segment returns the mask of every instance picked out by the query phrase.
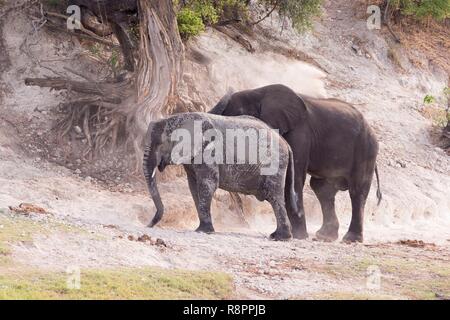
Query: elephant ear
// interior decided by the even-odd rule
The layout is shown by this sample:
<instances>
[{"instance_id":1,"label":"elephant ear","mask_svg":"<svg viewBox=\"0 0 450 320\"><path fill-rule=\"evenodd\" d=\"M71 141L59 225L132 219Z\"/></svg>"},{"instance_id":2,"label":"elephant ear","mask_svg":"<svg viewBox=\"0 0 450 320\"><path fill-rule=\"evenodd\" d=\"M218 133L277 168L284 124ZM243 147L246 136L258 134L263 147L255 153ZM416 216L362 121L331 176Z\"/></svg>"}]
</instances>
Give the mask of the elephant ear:
<instances>
[{"instance_id":1,"label":"elephant ear","mask_svg":"<svg viewBox=\"0 0 450 320\"><path fill-rule=\"evenodd\" d=\"M209 112L209 113L218 115L222 115L227 107L229 103L234 92L234 89L230 87L227 92L225 96L222 97L220 101L216 104L216 106L212 108Z\"/></svg>"},{"instance_id":2,"label":"elephant ear","mask_svg":"<svg viewBox=\"0 0 450 320\"><path fill-rule=\"evenodd\" d=\"M203 154L204 150L208 147L209 144L211 144L211 141L205 141L204 138L204 134L207 130L214 129L214 127L211 121L211 120L206 117L204 117L202 123L202 128L201 133L202 131L202 137L201 144L198 144L194 149L193 155L193 159L200 156L202 160L203 158Z\"/></svg>"},{"instance_id":3,"label":"elephant ear","mask_svg":"<svg viewBox=\"0 0 450 320\"><path fill-rule=\"evenodd\" d=\"M293 91L289 90L284 92L280 91L271 92L270 94L266 94L261 101L259 118L269 125L274 129L278 129L280 134L283 135L292 130L297 126L303 124L307 119L307 112L306 105L303 99Z\"/></svg>"},{"instance_id":4,"label":"elephant ear","mask_svg":"<svg viewBox=\"0 0 450 320\"><path fill-rule=\"evenodd\" d=\"M183 163L196 164L195 159L202 156L203 151L207 146L211 142L203 140L205 131L213 128L213 125L209 118L203 116L195 115L188 119L179 123L176 128L178 130L184 130L184 133L189 135L189 138L185 141L183 136L183 143L188 140L191 144L189 150L189 154L181 158ZM195 127L196 126L195 122L198 122L201 121L201 130L196 130ZM172 144L176 145L177 143ZM181 135L184 136L184 134Z\"/></svg>"}]
</instances>

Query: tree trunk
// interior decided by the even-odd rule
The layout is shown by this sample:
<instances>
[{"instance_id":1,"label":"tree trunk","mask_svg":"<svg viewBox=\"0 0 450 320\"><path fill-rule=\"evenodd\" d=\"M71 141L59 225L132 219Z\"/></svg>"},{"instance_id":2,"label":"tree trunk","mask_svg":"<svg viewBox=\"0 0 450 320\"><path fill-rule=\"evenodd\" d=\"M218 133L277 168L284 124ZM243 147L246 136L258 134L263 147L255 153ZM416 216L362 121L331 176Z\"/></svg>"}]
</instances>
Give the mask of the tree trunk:
<instances>
[{"instance_id":1,"label":"tree trunk","mask_svg":"<svg viewBox=\"0 0 450 320\"><path fill-rule=\"evenodd\" d=\"M102 148L106 145L105 138L113 142L117 141L117 130L114 126L125 126L125 131L127 135L126 145L132 145L136 154L136 164L140 165L142 157L143 141L147 127L150 121L172 112L178 99L177 90L183 72L182 68L184 57L184 47L179 34L175 13L172 0L137 0L133 1L105 0L92 1L80 0L75 0L71 2L91 11L102 21L112 25L112 29L119 41L128 73L112 82L78 81L71 79L54 78L26 79L26 84L52 88L58 90L66 90L81 93L87 96L76 101L73 105L67 121L62 127L66 128L70 127L74 119L88 119L93 107L96 112L108 112L108 123L91 123L87 125L85 134L91 135L94 141L92 149ZM138 46L134 46L128 33L129 27L126 16L127 12L137 6L138 10L140 38ZM82 101L89 101L89 108L79 108ZM119 10L112 12L107 10L120 6ZM97 106L92 106L93 102L98 102ZM95 143L96 139L102 143Z\"/></svg>"},{"instance_id":2,"label":"tree trunk","mask_svg":"<svg viewBox=\"0 0 450 320\"><path fill-rule=\"evenodd\" d=\"M145 131L149 122L171 112L177 100L177 88L182 75L182 65L184 57L184 47L180 38L175 14L171 0L156 1L146 0L139 0L140 31L139 62L137 68L137 78L136 82L137 96L137 103L136 107L133 111L134 121L138 129Z\"/></svg>"},{"instance_id":3,"label":"tree trunk","mask_svg":"<svg viewBox=\"0 0 450 320\"><path fill-rule=\"evenodd\" d=\"M134 132L133 143L137 158L142 158L143 140L149 121L159 118L164 114L170 114L178 100L177 93L178 84L182 76L182 65L184 57L184 47L180 37L172 1L168 0L153 1L149 0L138 0L140 23L140 41L138 53L139 60L137 68L136 85L137 100L128 118L133 125Z\"/></svg>"}]
</instances>

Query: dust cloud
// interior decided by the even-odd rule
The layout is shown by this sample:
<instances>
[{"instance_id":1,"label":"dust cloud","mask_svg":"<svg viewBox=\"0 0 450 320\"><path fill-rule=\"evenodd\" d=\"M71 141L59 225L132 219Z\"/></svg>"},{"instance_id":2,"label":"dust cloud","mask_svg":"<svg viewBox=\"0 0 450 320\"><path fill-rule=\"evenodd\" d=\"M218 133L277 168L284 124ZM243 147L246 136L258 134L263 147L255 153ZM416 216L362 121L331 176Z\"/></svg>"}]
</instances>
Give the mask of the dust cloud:
<instances>
[{"instance_id":1,"label":"dust cloud","mask_svg":"<svg viewBox=\"0 0 450 320\"><path fill-rule=\"evenodd\" d=\"M208 65L209 81L215 84L214 87L218 93L226 93L230 87L237 91L251 89L275 83L287 85L294 90L313 97L326 97L326 93L324 80L326 75L322 71L315 67L303 62L288 58L280 54L268 52L260 53L251 53L231 42L231 40L216 32L212 31L208 31L196 40L196 47L209 58L210 62Z\"/></svg>"}]
</instances>

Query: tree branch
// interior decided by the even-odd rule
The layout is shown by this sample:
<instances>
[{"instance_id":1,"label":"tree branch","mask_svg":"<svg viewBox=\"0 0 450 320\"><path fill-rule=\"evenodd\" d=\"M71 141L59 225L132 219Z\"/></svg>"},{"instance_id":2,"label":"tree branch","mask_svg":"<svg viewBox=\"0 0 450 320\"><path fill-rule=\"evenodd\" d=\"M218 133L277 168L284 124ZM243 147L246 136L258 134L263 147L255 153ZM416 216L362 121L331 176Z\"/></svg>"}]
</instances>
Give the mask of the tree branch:
<instances>
[{"instance_id":1,"label":"tree branch","mask_svg":"<svg viewBox=\"0 0 450 320\"><path fill-rule=\"evenodd\" d=\"M390 25L390 23L388 15L390 3L390 0L387 0L386 6L384 14L384 20L389 31L392 35L397 43L399 43L401 42L399 38L397 36L393 31Z\"/></svg>"},{"instance_id":2,"label":"tree branch","mask_svg":"<svg viewBox=\"0 0 450 320\"><path fill-rule=\"evenodd\" d=\"M256 25L258 24L270 16L278 6L279 2L279 0L277 0L274 5L272 9L264 16L257 21L252 23L251 25L254 26L252 25Z\"/></svg>"},{"instance_id":3,"label":"tree branch","mask_svg":"<svg viewBox=\"0 0 450 320\"><path fill-rule=\"evenodd\" d=\"M61 78L25 78L25 85L30 86L36 86L50 88L57 90L70 90L81 93L100 96L102 97L102 101L114 104L120 104L123 100L126 94L127 84L121 83L115 83L117 84L109 83L84 82Z\"/></svg>"},{"instance_id":4,"label":"tree branch","mask_svg":"<svg viewBox=\"0 0 450 320\"><path fill-rule=\"evenodd\" d=\"M100 37L98 35L91 31L85 28L80 21L79 30L82 32L89 38L96 41L113 48L119 48L121 47L117 45L112 42L111 42ZM51 16L66 20L70 17L65 16L65 15L53 12L48 12L44 13L48 16ZM74 35L81 36L81 35L73 31L71 31L64 29L63 31ZM56 29L58 29L56 27L52 26L50 26ZM58 30L61 31L59 28Z\"/></svg>"}]
</instances>

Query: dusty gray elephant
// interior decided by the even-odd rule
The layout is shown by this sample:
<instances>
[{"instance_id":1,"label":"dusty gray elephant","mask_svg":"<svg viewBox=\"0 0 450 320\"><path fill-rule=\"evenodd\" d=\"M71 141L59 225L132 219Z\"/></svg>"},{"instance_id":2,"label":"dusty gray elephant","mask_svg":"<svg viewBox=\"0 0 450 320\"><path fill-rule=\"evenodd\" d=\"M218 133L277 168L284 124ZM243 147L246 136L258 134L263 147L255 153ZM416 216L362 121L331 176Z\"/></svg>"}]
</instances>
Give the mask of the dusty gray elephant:
<instances>
[{"instance_id":1,"label":"dusty gray elephant","mask_svg":"<svg viewBox=\"0 0 450 320\"><path fill-rule=\"evenodd\" d=\"M298 205L301 214L288 212L294 238L303 239L308 237L305 219L302 194L307 172L311 175L310 185L320 202L323 215L323 224L316 234L319 239L333 241L338 238L339 223L335 211L335 196L338 191L349 190L352 206L352 217L349 229L343 240L347 242L363 241L363 223L364 207L371 185L374 171L378 180L377 198L381 200L376 161L378 150L378 143L375 135L361 113L351 105L336 99L316 99L298 94L284 85L271 85L256 89L227 94L221 100L209 113L230 116L250 115L262 120L273 128L277 129L290 145L294 154L295 166L295 188L299 198Z\"/></svg>"},{"instance_id":2,"label":"dusty gray elephant","mask_svg":"<svg viewBox=\"0 0 450 320\"><path fill-rule=\"evenodd\" d=\"M291 227L285 207L289 206L290 212L297 212L297 196L294 190L293 154L285 140L263 122L255 118L247 116L239 117L227 117L195 112L179 114L150 123L147 133L143 167L149 190L156 207L157 211L149 226L152 227L161 220L164 210L155 177L156 167L162 172L168 164L182 164L187 174L189 187L198 213L200 224L196 231L210 233L214 232L210 210L213 194L217 188L255 196L260 201L266 200L271 204L276 217L277 227L271 238L275 240L286 240L292 238ZM286 180L286 174L291 177ZM257 145L258 150L253 149Z\"/></svg>"}]
</instances>

